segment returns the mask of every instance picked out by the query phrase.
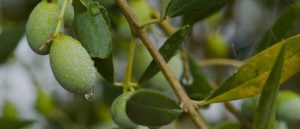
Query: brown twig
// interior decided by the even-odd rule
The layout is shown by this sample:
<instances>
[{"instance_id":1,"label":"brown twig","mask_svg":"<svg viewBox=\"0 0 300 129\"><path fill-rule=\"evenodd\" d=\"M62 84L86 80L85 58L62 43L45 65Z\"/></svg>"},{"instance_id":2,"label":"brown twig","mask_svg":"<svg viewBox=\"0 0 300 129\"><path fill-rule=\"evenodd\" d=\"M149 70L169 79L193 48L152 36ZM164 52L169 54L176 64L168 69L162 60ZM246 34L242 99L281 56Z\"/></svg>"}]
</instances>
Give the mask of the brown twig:
<instances>
[{"instance_id":1,"label":"brown twig","mask_svg":"<svg viewBox=\"0 0 300 129\"><path fill-rule=\"evenodd\" d=\"M224 102L224 105L227 110L233 115L243 124L244 124L247 129L251 129L251 124L237 109L233 106L235 105L233 105L229 102Z\"/></svg>"},{"instance_id":2,"label":"brown twig","mask_svg":"<svg viewBox=\"0 0 300 129\"><path fill-rule=\"evenodd\" d=\"M209 59L205 60L202 60L198 62L200 66L201 67L205 67L215 65L226 65L236 67L240 67L242 64L242 62L237 60L229 59Z\"/></svg>"},{"instance_id":3,"label":"brown twig","mask_svg":"<svg viewBox=\"0 0 300 129\"><path fill-rule=\"evenodd\" d=\"M124 0L116 0L116 2L128 21L131 28L132 34L132 35L137 37L141 39L141 40L144 44L151 55L158 65L160 69L171 86L177 97L181 103L182 108L189 114L198 129L208 129L207 125L205 123L198 113L196 109L197 108L194 104L189 98L186 94L184 90L179 82L174 75L170 70L166 62L160 54L158 50L153 46L153 44L148 37L146 33L143 29L139 27L139 22L136 16L129 7L128 3Z\"/></svg>"}]
</instances>

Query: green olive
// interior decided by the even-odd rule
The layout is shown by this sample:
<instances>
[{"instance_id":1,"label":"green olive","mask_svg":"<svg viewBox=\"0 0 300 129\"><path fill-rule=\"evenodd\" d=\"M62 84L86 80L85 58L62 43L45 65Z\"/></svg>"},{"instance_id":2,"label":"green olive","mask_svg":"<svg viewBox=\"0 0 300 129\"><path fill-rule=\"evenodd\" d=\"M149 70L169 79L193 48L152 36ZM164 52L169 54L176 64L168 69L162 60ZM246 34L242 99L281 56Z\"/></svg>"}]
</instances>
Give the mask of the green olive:
<instances>
[{"instance_id":1,"label":"green olive","mask_svg":"<svg viewBox=\"0 0 300 129\"><path fill-rule=\"evenodd\" d=\"M228 44L226 40L219 32L212 32L214 33L209 33L207 39L207 41L205 45L206 45L206 55L210 57L217 58L222 58L227 57L228 53Z\"/></svg>"},{"instance_id":2,"label":"green olive","mask_svg":"<svg viewBox=\"0 0 300 129\"><path fill-rule=\"evenodd\" d=\"M38 88L37 94L35 107L38 112L46 116L50 115L54 109L55 107L53 106L55 106L51 97L52 96L47 95L41 88Z\"/></svg>"},{"instance_id":3,"label":"green olive","mask_svg":"<svg viewBox=\"0 0 300 129\"><path fill-rule=\"evenodd\" d=\"M151 9L148 4L146 0L133 0L129 3L135 13L139 19L139 20L143 22L147 21L151 19Z\"/></svg>"},{"instance_id":4,"label":"green olive","mask_svg":"<svg viewBox=\"0 0 300 129\"><path fill-rule=\"evenodd\" d=\"M3 106L3 110L2 108L3 113L3 117L7 119L16 119L18 115L18 113L17 109L13 103L9 101L6 101Z\"/></svg>"},{"instance_id":5,"label":"green olive","mask_svg":"<svg viewBox=\"0 0 300 129\"><path fill-rule=\"evenodd\" d=\"M215 127L212 129L244 129L246 128L241 125L241 124L234 122L223 122L219 124Z\"/></svg>"},{"instance_id":6,"label":"green olive","mask_svg":"<svg viewBox=\"0 0 300 129\"><path fill-rule=\"evenodd\" d=\"M58 21L59 13L59 9L56 3L49 3L46 1L42 1L34 8L30 15L27 23L26 32L26 37L28 42L31 49L37 53L42 55L50 53L49 52L50 46L47 46L46 43L52 35L54 32Z\"/></svg>"},{"instance_id":7,"label":"green olive","mask_svg":"<svg viewBox=\"0 0 300 129\"><path fill-rule=\"evenodd\" d=\"M69 0L65 11L64 18L64 24L67 26L72 26L72 25L74 21L74 8L72 4L72 1L74 0ZM61 10L64 2L64 1L65 0L58 0L58 5Z\"/></svg>"},{"instance_id":8,"label":"green olive","mask_svg":"<svg viewBox=\"0 0 300 129\"><path fill-rule=\"evenodd\" d=\"M81 94L87 93L92 90L94 83L95 85L96 77L96 70L94 66L94 63L87 52L82 46L79 41L76 40L70 37L62 35L58 35L53 41L50 52L50 62L53 73L56 79L62 86L62 87L71 92Z\"/></svg>"},{"instance_id":9,"label":"green olive","mask_svg":"<svg viewBox=\"0 0 300 129\"><path fill-rule=\"evenodd\" d=\"M279 93L277 103L277 117L282 120L290 122L297 121L299 121L300 119L300 97L297 93L290 91L283 91Z\"/></svg>"},{"instance_id":10,"label":"green olive","mask_svg":"<svg viewBox=\"0 0 300 129\"><path fill-rule=\"evenodd\" d=\"M252 119L254 118L255 111L259 101L259 95L255 95L257 96L250 97L244 100L241 105L241 110L242 114L246 116L247 118Z\"/></svg>"},{"instance_id":11,"label":"green olive","mask_svg":"<svg viewBox=\"0 0 300 129\"><path fill-rule=\"evenodd\" d=\"M275 124L275 129L288 129L287 123L283 121L276 121Z\"/></svg>"},{"instance_id":12,"label":"green olive","mask_svg":"<svg viewBox=\"0 0 300 129\"><path fill-rule=\"evenodd\" d=\"M136 128L138 126L133 122L131 121L127 115L126 110L126 106L127 102L129 99L134 93L135 92L128 92L121 95L115 99L112 105L111 110L112 117L114 122L119 126L126 129Z\"/></svg>"}]
</instances>

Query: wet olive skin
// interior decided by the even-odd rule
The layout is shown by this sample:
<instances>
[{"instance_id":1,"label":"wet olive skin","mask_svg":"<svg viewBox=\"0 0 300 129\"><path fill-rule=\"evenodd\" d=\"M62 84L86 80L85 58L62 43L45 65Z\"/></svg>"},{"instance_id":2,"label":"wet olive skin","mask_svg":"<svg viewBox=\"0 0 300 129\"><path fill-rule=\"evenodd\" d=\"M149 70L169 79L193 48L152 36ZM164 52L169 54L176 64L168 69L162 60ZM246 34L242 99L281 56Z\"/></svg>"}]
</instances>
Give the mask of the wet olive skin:
<instances>
[{"instance_id":1,"label":"wet olive skin","mask_svg":"<svg viewBox=\"0 0 300 129\"><path fill-rule=\"evenodd\" d=\"M56 3L52 2L53 3L49 3L46 1L42 1L37 5L31 13L28 20L26 27L26 32L25 34L29 45L32 50L38 54L45 55L49 53L50 45L46 46L44 46L49 39L53 34L57 25L59 14L59 9Z\"/></svg>"},{"instance_id":2,"label":"wet olive skin","mask_svg":"<svg viewBox=\"0 0 300 129\"><path fill-rule=\"evenodd\" d=\"M62 87L71 92L81 94L87 93L91 91L95 83L96 79L96 70L94 66L94 63L87 52L82 46L79 41L76 40L70 37L62 35L60 35L54 39L51 47L50 54L50 64L54 75L56 79L61 85Z\"/></svg>"}]
</instances>

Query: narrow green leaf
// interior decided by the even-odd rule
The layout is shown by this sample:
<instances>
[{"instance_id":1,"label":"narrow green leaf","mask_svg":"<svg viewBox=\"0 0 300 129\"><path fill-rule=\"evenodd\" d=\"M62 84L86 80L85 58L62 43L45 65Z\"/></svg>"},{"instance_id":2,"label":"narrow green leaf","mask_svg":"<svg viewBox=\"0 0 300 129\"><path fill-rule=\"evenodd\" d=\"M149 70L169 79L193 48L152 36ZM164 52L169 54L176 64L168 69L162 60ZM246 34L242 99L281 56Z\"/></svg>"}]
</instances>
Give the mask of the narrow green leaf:
<instances>
[{"instance_id":1,"label":"narrow green leaf","mask_svg":"<svg viewBox=\"0 0 300 129\"><path fill-rule=\"evenodd\" d=\"M128 100L126 108L127 114L130 119L137 124L141 125L150 126L160 126L165 125L170 123L178 117L182 112L181 108L178 105L175 101L158 92L147 90L141 90L139 91L138 91Z\"/></svg>"},{"instance_id":2,"label":"narrow green leaf","mask_svg":"<svg viewBox=\"0 0 300 129\"><path fill-rule=\"evenodd\" d=\"M29 120L24 120L10 119L0 118L0 128L3 129L20 129L30 125L34 122Z\"/></svg>"},{"instance_id":3,"label":"narrow green leaf","mask_svg":"<svg viewBox=\"0 0 300 129\"><path fill-rule=\"evenodd\" d=\"M169 6L172 1L173 0L161 0L160 3L161 7L160 8L160 20L164 20L165 19L167 14L166 15Z\"/></svg>"},{"instance_id":4,"label":"narrow green leaf","mask_svg":"<svg viewBox=\"0 0 300 129\"><path fill-rule=\"evenodd\" d=\"M274 63L276 59L276 55L280 50L282 45L286 44L283 72L280 81L282 83L300 71L300 35L295 36L282 41L265 50L244 62L244 64L232 75L217 89L209 96L203 104L215 103L244 98L255 95L261 92Z\"/></svg>"},{"instance_id":5,"label":"narrow green leaf","mask_svg":"<svg viewBox=\"0 0 300 129\"><path fill-rule=\"evenodd\" d=\"M25 31L25 25L18 25L11 28L3 30L3 31L0 35L0 63L6 62L5 61L12 53L15 49L23 35L24 35Z\"/></svg>"},{"instance_id":6,"label":"narrow green leaf","mask_svg":"<svg viewBox=\"0 0 300 129\"><path fill-rule=\"evenodd\" d=\"M297 20L298 21L300 17L300 3L296 3L291 5L289 7L282 12L270 29L264 34L262 38L258 43L255 50L254 54L255 54L271 46L284 38L294 26Z\"/></svg>"},{"instance_id":7,"label":"narrow green leaf","mask_svg":"<svg viewBox=\"0 0 300 129\"><path fill-rule=\"evenodd\" d=\"M112 48L112 40L110 30L106 20L98 7L97 3L90 3L89 6L88 10L86 10L83 12L78 13L78 11L74 11L76 12L75 19L75 31L77 35L79 40L82 44L87 50L93 59L94 57L103 58L101 59L106 58L110 55Z\"/></svg>"},{"instance_id":8,"label":"narrow green leaf","mask_svg":"<svg viewBox=\"0 0 300 129\"><path fill-rule=\"evenodd\" d=\"M257 109L256 110L253 127L253 129L272 129L274 128L275 120L275 112L276 100L277 96L280 86L280 80L284 62L285 46L286 45L283 45L278 55L275 63L263 88L262 92Z\"/></svg>"},{"instance_id":9,"label":"narrow green leaf","mask_svg":"<svg viewBox=\"0 0 300 129\"><path fill-rule=\"evenodd\" d=\"M108 58L104 59L97 58L93 58L93 60L95 64L94 64L97 69L97 71L101 74L104 79L111 83L114 83L115 79L114 81L114 72L113 57L111 53L110 56Z\"/></svg>"},{"instance_id":10,"label":"narrow green leaf","mask_svg":"<svg viewBox=\"0 0 300 129\"><path fill-rule=\"evenodd\" d=\"M170 5L167 11L167 15L171 17L181 16L182 15L184 16L183 21L184 19L183 24L192 24L200 20L205 18L218 11L224 6L228 3L232 1L233 0L188 0L190 1L182 0L173 0Z\"/></svg>"},{"instance_id":11,"label":"narrow green leaf","mask_svg":"<svg viewBox=\"0 0 300 129\"><path fill-rule=\"evenodd\" d=\"M211 92L211 88L209 83L201 68L198 66L197 62L193 59L191 55L188 55L190 72L191 72L191 76L187 77L188 78L184 77L181 78L181 82L185 89L189 97L194 100L202 100L207 97L210 93Z\"/></svg>"},{"instance_id":12,"label":"narrow green leaf","mask_svg":"<svg viewBox=\"0 0 300 129\"><path fill-rule=\"evenodd\" d=\"M175 56L178 51L182 45L183 42L189 33L190 26L185 26L181 28L174 34L169 38L167 39L163 45L159 50L160 54L162 55L166 62L167 62L174 56ZM149 65L146 70L143 74L139 81L139 83L142 83L148 80L153 77L153 76L159 72L159 69L155 61L153 59L152 61Z\"/></svg>"}]
</instances>

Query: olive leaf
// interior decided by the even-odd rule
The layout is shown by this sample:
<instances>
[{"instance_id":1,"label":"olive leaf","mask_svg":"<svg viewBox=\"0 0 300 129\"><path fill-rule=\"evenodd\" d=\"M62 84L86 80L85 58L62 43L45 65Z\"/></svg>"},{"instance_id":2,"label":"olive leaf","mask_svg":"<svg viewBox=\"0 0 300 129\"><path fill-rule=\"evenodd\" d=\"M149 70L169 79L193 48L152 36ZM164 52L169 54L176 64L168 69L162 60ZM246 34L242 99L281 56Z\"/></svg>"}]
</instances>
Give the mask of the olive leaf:
<instances>
[{"instance_id":1,"label":"olive leaf","mask_svg":"<svg viewBox=\"0 0 300 129\"><path fill-rule=\"evenodd\" d=\"M106 20L98 7L97 3L90 3L88 8L89 9L82 12L80 12L76 11L75 20L75 31L78 37L78 38L82 44L87 50L88 51L92 58L96 57L101 59L106 58L110 55L112 48L112 40L110 30Z\"/></svg>"},{"instance_id":2,"label":"olive leaf","mask_svg":"<svg viewBox=\"0 0 300 129\"><path fill-rule=\"evenodd\" d=\"M274 128L275 120L275 112L276 100L277 96L280 86L280 80L283 67L285 50L285 45L283 45L278 55L274 65L264 86L262 92L257 109L256 110L254 122L253 127L255 129L272 129Z\"/></svg>"},{"instance_id":3,"label":"olive leaf","mask_svg":"<svg viewBox=\"0 0 300 129\"><path fill-rule=\"evenodd\" d=\"M95 63L94 65L99 73L101 74L104 79L111 83L114 83L115 79L114 81L114 72L113 57L111 53L110 56L108 58L104 59L97 58L93 58L94 63Z\"/></svg>"},{"instance_id":4,"label":"olive leaf","mask_svg":"<svg viewBox=\"0 0 300 129\"><path fill-rule=\"evenodd\" d=\"M165 125L170 123L178 117L182 112L181 108L178 105L175 101L171 99L160 93L154 91L148 90L140 90L135 93L132 96L127 102L126 111L129 118L135 123L140 125L151 126L160 126Z\"/></svg>"},{"instance_id":5,"label":"olive leaf","mask_svg":"<svg viewBox=\"0 0 300 129\"><path fill-rule=\"evenodd\" d=\"M170 4L166 12L168 16L173 17L184 15L183 21L184 19L183 24L192 24L207 17L214 13L218 11L224 6L228 3L232 1L233 0L188 0L190 1L182 0L173 0Z\"/></svg>"},{"instance_id":6,"label":"olive leaf","mask_svg":"<svg viewBox=\"0 0 300 129\"><path fill-rule=\"evenodd\" d=\"M2 33L0 35L0 63L6 62L5 61L12 53L18 44L23 35L24 35L25 31L25 25L18 25L8 29L4 29Z\"/></svg>"},{"instance_id":7,"label":"olive leaf","mask_svg":"<svg viewBox=\"0 0 300 129\"><path fill-rule=\"evenodd\" d=\"M20 129L30 125L34 122L29 120L24 120L12 119L0 118L0 128L3 129Z\"/></svg>"},{"instance_id":8,"label":"olive leaf","mask_svg":"<svg viewBox=\"0 0 300 129\"><path fill-rule=\"evenodd\" d=\"M294 26L297 20L298 21L300 17L300 3L296 3L291 5L289 7L282 12L270 29L266 31L262 38L261 39L256 46L256 48L254 54L255 54L265 49L279 41L287 35Z\"/></svg>"},{"instance_id":9,"label":"olive leaf","mask_svg":"<svg viewBox=\"0 0 300 129\"><path fill-rule=\"evenodd\" d=\"M221 102L238 99L245 98L250 96L255 95L261 92L269 74L274 63L276 58L276 54L280 51L282 45L286 44L283 72L280 81L282 83L300 71L300 35L295 36L282 41L265 50L244 62L244 64L235 72L218 88L202 103L203 105L211 103Z\"/></svg>"},{"instance_id":10,"label":"olive leaf","mask_svg":"<svg viewBox=\"0 0 300 129\"><path fill-rule=\"evenodd\" d=\"M161 0L160 5L161 5L160 10L160 20L164 20L165 19L167 14L166 15L169 6L172 0Z\"/></svg>"},{"instance_id":11,"label":"olive leaf","mask_svg":"<svg viewBox=\"0 0 300 129\"><path fill-rule=\"evenodd\" d=\"M196 100L201 100L205 98L210 94L211 90L210 84L209 83L201 68L202 67L199 67L197 63L192 57L189 53L188 56L188 57L190 72L191 75L187 77L182 77L181 80L182 85L183 85L186 92L191 99Z\"/></svg>"},{"instance_id":12,"label":"olive leaf","mask_svg":"<svg viewBox=\"0 0 300 129\"><path fill-rule=\"evenodd\" d=\"M167 39L163 45L159 50L160 54L162 55L166 62L168 62L172 57L176 55L176 54L180 48L183 42L189 33L190 26L185 26L181 28L177 31L177 32ZM146 70L143 74L139 81L139 83L142 83L148 80L153 77L153 76L159 72L159 69L155 61L153 59L152 61L148 66Z\"/></svg>"}]
</instances>

